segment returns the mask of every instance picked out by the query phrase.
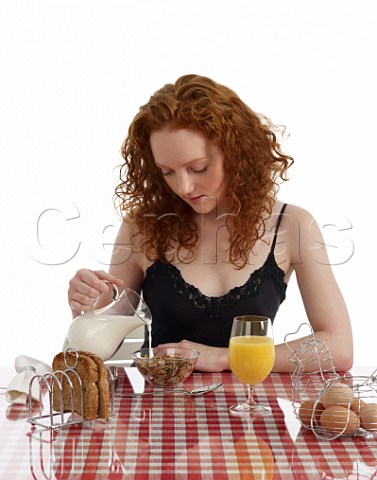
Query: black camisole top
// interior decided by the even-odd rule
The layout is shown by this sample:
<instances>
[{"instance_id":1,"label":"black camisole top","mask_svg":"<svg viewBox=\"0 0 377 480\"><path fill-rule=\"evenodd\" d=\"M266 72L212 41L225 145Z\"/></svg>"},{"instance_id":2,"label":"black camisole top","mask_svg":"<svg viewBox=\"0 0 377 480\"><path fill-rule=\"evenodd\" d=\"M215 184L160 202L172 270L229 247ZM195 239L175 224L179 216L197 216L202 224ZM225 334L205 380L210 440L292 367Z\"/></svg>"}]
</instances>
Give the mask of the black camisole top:
<instances>
[{"instance_id":1,"label":"black camisole top","mask_svg":"<svg viewBox=\"0 0 377 480\"><path fill-rule=\"evenodd\" d=\"M217 297L209 297L201 293L196 287L185 282L178 268L172 264L156 261L147 269L142 288L143 297L150 309L152 316L152 345L156 346L163 343L178 342L184 339L212 346L223 347L228 346L232 323L235 316L250 314L268 316L273 322L280 305L284 301L287 286L284 280L285 272L277 265L274 253L278 231L286 205L284 203L279 216L271 248L264 265L252 273L244 285L235 287L224 295Z\"/></svg>"}]
</instances>

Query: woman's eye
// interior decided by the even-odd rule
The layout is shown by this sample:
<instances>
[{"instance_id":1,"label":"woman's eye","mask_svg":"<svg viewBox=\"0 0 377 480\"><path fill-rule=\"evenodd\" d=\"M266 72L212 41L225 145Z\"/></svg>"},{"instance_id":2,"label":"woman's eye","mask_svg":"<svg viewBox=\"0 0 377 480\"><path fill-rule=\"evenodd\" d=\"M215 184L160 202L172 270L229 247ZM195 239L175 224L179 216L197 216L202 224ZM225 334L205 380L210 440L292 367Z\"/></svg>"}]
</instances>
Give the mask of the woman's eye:
<instances>
[{"instance_id":1,"label":"woman's eye","mask_svg":"<svg viewBox=\"0 0 377 480\"><path fill-rule=\"evenodd\" d=\"M207 166L199 169L193 169L191 170L195 173L204 173L206 171L208 167Z\"/></svg>"},{"instance_id":2,"label":"woman's eye","mask_svg":"<svg viewBox=\"0 0 377 480\"><path fill-rule=\"evenodd\" d=\"M162 176L167 176L171 174L172 172L173 171L162 170L161 168L161 172Z\"/></svg>"}]
</instances>

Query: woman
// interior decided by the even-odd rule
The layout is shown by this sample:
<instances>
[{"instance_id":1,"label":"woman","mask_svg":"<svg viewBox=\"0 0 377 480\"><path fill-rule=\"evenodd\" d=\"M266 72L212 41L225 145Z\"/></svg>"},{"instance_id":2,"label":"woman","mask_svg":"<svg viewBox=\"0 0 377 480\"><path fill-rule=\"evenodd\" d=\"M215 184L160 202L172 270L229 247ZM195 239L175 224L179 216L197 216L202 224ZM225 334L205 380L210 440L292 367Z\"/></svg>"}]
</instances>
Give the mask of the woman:
<instances>
[{"instance_id":1,"label":"woman","mask_svg":"<svg viewBox=\"0 0 377 480\"><path fill-rule=\"evenodd\" d=\"M332 272L319 228L311 215L297 206L283 204L276 199L280 182L287 180L286 174L293 161L291 157L282 153L271 123L244 104L234 92L208 78L195 75L186 75L158 90L140 110L129 127L128 135L122 147L124 162L120 170L120 180L116 193L123 220L115 243L109 273L85 269L78 271L70 283L68 295L73 314L92 309L99 295L109 290L107 281L141 291L153 314L152 344L184 345L201 351L196 369L213 372L228 369L227 349L232 321L235 315L256 314L269 316L273 320L282 301L291 274L295 272L308 318L317 337L325 342L331 351L335 367L339 370L349 370L353 361L352 331L346 307ZM291 371L293 367L287 346L277 344L274 371ZM301 343L300 339L292 342L293 349Z\"/></svg>"}]
</instances>

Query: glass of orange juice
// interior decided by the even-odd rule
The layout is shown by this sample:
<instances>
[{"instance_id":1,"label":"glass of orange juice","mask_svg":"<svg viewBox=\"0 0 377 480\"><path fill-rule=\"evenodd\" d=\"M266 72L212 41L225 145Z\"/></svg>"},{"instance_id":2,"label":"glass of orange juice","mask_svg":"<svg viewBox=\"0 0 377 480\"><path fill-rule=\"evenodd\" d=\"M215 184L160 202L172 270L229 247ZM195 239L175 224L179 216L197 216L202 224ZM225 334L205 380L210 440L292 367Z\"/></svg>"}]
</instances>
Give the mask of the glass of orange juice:
<instances>
[{"instance_id":1,"label":"glass of orange juice","mask_svg":"<svg viewBox=\"0 0 377 480\"><path fill-rule=\"evenodd\" d=\"M233 322L229 344L229 360L230 368L239 381L248 386L248 397L244 402L230 406L230 413L243 416L270 412L270 408L262 405L256 402L253 397L253 390L256 385L263 382L270 373L273 367L275 358L275 351L271 321L268 317L255 315L245 315L235 317Z\"/></svg>"}]
</instances>

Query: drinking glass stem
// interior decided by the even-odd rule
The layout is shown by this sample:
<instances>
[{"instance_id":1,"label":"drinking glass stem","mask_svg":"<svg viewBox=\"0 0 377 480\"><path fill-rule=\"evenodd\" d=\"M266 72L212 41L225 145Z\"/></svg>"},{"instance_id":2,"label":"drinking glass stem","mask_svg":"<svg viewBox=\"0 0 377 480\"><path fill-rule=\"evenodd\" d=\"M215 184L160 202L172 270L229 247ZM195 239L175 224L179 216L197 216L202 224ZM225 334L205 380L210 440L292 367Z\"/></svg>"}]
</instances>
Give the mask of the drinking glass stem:
<instances>
[{"instance_id":1,"label":"drinking glass stem","mask_svg":"<svg viewBox=\"0 0 377 480\"><path fill-rule=\"evenodd\" d=\"M251 406L255 406L256 404L255 400L254 399L254 386L252 385L248 385L248 397L246 403Z\"/></svg>"}]
</instances>

